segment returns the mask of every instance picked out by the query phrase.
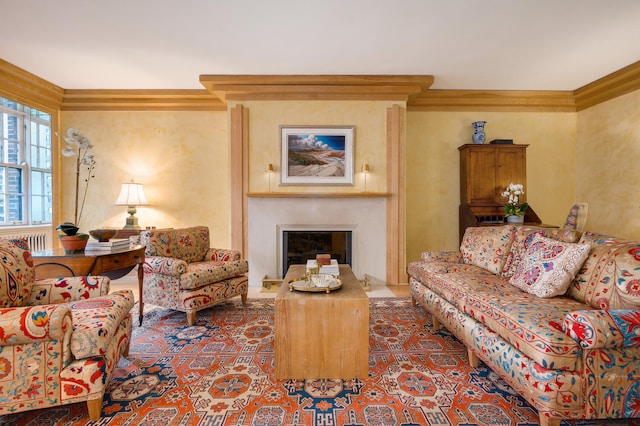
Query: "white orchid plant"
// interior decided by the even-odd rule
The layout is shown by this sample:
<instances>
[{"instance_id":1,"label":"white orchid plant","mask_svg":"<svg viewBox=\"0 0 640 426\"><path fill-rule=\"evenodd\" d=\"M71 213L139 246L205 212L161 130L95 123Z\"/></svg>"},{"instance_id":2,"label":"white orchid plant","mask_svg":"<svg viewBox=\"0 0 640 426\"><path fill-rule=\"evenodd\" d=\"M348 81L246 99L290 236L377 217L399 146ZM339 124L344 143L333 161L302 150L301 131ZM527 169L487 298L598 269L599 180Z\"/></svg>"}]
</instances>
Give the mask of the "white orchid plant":
<instances>
[{"instance_id":1,"label":"white orchid plant","mask_svg":"<svg viewBox=\"0 0 640 426\"><path fill-rule=\"evenodd\" d=\"M93 146L88 138L77 129L69 128L66 135L64 136L65 146L62 150L62 155L66 157L77 157L76 162L75 202L74 219L75 226L78 226L81 219L85 202L90 181L94 176L94 172L96 161L92 150ZM80 195L80 176L82 166L86 166L87 174L84 180L84 189Z\"/></svg>"},{"instance_id":2,"label":"white orchid plant","mask_svg":"<svg viewBox=\"0 0 640 426\"><path fill-rule=\"evenodd\" d=\"M505 212L509 216L515 215L518 216L523 216L529 205L526 202L519 205L520 196L524 194L523 184L518 184L510 183L507 187L505 191L501 195L502 197L507 199L507 203L504 207Z\"/></svg>"}]
</instances>

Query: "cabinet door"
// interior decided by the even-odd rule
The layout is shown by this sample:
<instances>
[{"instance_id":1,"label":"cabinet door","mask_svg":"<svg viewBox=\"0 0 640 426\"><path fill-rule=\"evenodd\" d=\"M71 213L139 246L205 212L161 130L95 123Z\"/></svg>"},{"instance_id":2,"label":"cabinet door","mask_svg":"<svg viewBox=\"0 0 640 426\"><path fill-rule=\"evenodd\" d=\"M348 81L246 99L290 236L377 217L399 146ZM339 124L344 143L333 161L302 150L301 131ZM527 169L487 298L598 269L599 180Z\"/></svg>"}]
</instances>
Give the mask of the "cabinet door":
<instances>
[{"instance_id":1,"label":"cabinet door","mask_svg":"<svg viewBox=\"0 0 640 426\"><path fill-rule=\"evenodd\" d=\"M479 149L474 147L466 150L463 154L461 166L462 175L461 188L461 201L473 205L493 204L495 198L496 178L496 158L494 149Z\"/></svg>"},{"instance_id":2,"label":"cabinet door","mask_svg":"<svg viewBox=\"0 0 640 426\"><path fill-rule=\"evenodd\" d=\"M521 184L526 185L526 158L524 149L503 148L496 151L496 180L497 186L495 189L495 201L501 204L505 204L505 199L501 197L501 194L510 183ZM526 201L526 192L520 199L521 203Z\"/></svg>"},{"instance_id":3,"label":"cabinet door","mask_svg":"<svg viewBox=\"0 0 640 426\"><path fill-rule=\"evenodd\" d=\"M478 206L497 205L503 205L506 201L500 196L510 182L526 184L526 145L476 145L468 144L460 147L460 178L461 203ZM527 199L523 198L523 202Z\"/></svg>"}]
</instances>

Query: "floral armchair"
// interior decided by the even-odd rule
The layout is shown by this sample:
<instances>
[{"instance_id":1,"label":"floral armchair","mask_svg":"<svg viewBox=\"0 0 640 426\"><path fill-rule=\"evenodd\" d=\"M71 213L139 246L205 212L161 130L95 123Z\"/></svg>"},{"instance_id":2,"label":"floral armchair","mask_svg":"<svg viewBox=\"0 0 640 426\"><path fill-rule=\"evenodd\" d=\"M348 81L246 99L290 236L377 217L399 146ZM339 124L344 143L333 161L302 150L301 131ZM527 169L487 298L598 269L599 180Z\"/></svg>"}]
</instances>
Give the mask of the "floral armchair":
<instances>
[{"instance_id":1,"label":"floral armchair","mask_svg":"<svg viewBox=\"0 0 640 426\"><path fill-rule=\"evenodd\" d=\"M56 278L36 280L31 254L26 243L20 240L0 239L0 415L86 401L90 420L96 420L100 417L104 392L120 357L128 355L132 324L130 312L135 302L130 290L119 291L109 294L110 280L106 277L88 277Z\"/></svg>"},{"instance_id":2,"label":"floral armchair","mask_svg":"<svg viewBox=\"0 0 640 426\"><path fill-rule=\"evenodd\" d=\"M159 230L148 230L140 233L140 244L146 245L144 271L143 301L186 313L188 325L194 325L196 312L236 296L241 296L242 304L246 303L248 288L248 262L242 259L238 251L210 247L209 228L205 226L195 226L190 228Z\"/></svg>"}]
</instances>

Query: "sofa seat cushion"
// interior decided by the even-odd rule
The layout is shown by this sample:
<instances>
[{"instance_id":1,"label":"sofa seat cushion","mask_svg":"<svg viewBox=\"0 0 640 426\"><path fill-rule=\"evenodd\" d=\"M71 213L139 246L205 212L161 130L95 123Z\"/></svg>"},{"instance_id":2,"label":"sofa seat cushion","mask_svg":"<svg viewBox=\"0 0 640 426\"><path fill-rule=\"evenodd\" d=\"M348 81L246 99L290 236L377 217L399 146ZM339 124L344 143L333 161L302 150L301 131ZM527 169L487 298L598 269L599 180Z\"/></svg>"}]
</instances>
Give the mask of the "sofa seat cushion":
<instances>
[{"instance_id":1,"label":"sofa seat cushion","mask_svg":"<svg viewBox=\"0 0 640 426\"><path fill-rule=\"evenodd\" d=\"M188 264L186 272L180 276L180 290L191 290L200 288L207 285L245 274L248 270L248 262L245 260L236 260L238 261L227 262L217 261L197 262Z\"/></svg>"},{"instance_id":2,"label":"sofa seat cushion","mask_svg":"<svg viewBox=\"0 0 640 426\"><path fill-rule=\"evenodd\" d=\"M564 297L542 299L511 286L505 278L497 277L465 276L467 293L458 295L456 303L461 310L484 324L529 357L545 368L575 371L578 367L580 347L578 342L563 332L563 323L565 315L573 311L588 309L583 303ZM459 276L455 280L463 278Z\"/></svg>"},{"instance_id":3,"label":"sofa seat cushion","mask_svg":"<svg viewBox=\"0 0 640 426\"><path fill-rule=\"evenodd\" d=\"M491 273L486 270L475 265L471 265L463 263L455 263L443 261L434 261L430 262L412 262L407 265L407 273L412 276L420 279L423 283L435 274L452 273L468 274L491 275Z\"/></svg>"}]
</instances>

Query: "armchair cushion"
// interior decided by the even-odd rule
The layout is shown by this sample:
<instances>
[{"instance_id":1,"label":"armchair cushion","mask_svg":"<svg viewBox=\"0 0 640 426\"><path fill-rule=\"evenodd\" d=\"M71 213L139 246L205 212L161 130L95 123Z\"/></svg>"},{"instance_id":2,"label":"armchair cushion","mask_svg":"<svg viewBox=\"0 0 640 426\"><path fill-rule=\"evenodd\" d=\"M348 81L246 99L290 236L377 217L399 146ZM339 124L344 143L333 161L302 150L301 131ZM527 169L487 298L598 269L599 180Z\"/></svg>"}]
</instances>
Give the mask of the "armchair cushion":
<instances>
[{"instance_id":1,"label":"armchair cushion","mask_svg":"<svg viewBox=\"0 0 640 426\"><path fill-rule=\"evenodd\" d=\"M30 251L26 245L22 240L12 240L2 239L2 243L0 243L0 307L18 307L26 305L30 294L35 275L35 271Z\"/></svg>"},{"instance_id":2,"label":"armchair cushion","mask_svg":"<svg viewBox=\"0 0 640 426\"><path fill-rule=\"evenodd\" d=\"M204 260L210 247L209 234L209 229L205 226L195 226L195 227L176 229L162 230L148 230L140 233L140 243L146 246L146 250L145 254L148 256L156 256L169 257L181 259L188 263L200 261Z\"/></svg>"},{"instance_id":3,"label":"armchair cushion","mask_svg":"<svg viewBox=\"0 0 640 426\"><path fill-rule=\"evenodd\" d=\"M105 355L107 347L113 339L119 325L131 310L134 304L134 298L131 290L120 290L105 296L69 303L72 312L74 329L71 339L71 351L77 359L87 358L92 356Z\"/></svg>"},{"instance_id":4,"label":"armchair cushion","mask_svg":"<svg viewBox=\"0 0 640 426\"><path fill-rule=\"evenodd\" d=\"M203 286L245 274L248 270L248 262L243 260L237 260L232 262L214 261L207 261L188 264L187 271L180 277L180 286L181 290L190 290L197 289Z\"/></svg>"}]
</instances>

